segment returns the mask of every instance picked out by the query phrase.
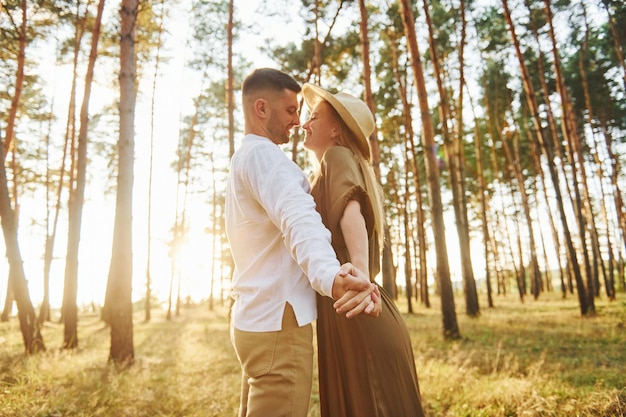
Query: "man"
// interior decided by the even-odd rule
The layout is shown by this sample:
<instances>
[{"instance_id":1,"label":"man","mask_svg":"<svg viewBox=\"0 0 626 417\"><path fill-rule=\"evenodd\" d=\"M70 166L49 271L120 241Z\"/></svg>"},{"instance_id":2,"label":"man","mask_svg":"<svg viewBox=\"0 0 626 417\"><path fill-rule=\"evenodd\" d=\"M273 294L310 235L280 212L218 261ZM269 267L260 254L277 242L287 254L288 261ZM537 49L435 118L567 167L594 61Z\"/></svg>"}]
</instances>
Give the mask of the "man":
<instances>
[{"instance_id":1,"label":"man","mask_svg":"<svg viewBox=\"0 0 626 417\"><path fill-rule=\"evenodd\" d=\"M235 263L231 339L242 368L242 387L239 417L303 417L307 415L312 383L313 363L312 322L317 316L315 292L340 300L335 304L339 312L347 312L349 317L362 312L376 316L380 310L380 299L372 293L374 287L364 275L350 264L340 266L330 243L330 233L323 225L309 191L309 184L305 174L276 146L288 142L291 129L299 124L297 96L301 88L291 76L274 69L264 68L256 70L246 78L242 86L245 124L245 137L231 161L226 197L226 229Z\"/></svg>"}]
</instances>

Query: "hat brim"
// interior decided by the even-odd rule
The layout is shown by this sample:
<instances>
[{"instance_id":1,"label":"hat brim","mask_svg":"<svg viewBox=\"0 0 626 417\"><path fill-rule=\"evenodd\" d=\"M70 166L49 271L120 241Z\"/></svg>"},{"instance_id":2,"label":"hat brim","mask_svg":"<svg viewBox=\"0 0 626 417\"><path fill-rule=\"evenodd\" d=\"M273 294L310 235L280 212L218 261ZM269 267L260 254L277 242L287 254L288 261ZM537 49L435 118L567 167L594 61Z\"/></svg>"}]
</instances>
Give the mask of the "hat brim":
<instances>
[{"instance_id":1,"label":"hat brim","mask_svg":"<svg viewBox=\"0 0 626 417\"><path fill-rule=\"evenodd\" d=\"M364 157L368 160L370 159L370 147L368 139L351 113L335 96L326 90L316 85L308 83L305 83L302 87L302 94L307 105L311 111L322 100L328 102L336 111L357 140L357 145Z\"/></svg>"}]
</instances>

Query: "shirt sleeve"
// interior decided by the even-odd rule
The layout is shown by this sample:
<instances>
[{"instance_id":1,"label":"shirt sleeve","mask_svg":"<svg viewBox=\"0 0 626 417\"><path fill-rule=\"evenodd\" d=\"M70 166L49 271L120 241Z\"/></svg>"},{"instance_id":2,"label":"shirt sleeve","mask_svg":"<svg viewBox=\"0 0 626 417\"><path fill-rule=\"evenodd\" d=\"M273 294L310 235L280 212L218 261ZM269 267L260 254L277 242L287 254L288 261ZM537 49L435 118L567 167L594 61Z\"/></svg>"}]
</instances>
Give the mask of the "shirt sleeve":
<instances>
[{"instance_id":1,"label":"shirt sleeve","mask_svg":"<svg viewBox=\"0 0 626 417\"><path fill-rule=\"evenodd\" d=\"M274 225L281 231L284 244L308 278L314 290L323 295L331 297L334 279L340 268L339 262L330 242L330 233L323 224L312 197L309 192L310 188L308 180L300 168L285 156L278 146L268 142L260 144L255 152L251 152L246 162L244 182L248 183L251 191L264 209Z\"/></svg>"},{"instance_id":2,"label":"shirt sleeve","mask_svg":"<svg viewBox=\"0 0 626 417\"><path fill-rule=\"evenodd\" d=\"M321 162L322 178L324 178L325 186L329 196L326 216L325 217L330 230L340 230L339 224L348 202L356 199L361 205L361 211L365 219L369 238L374 232L374 220L372 204L365 188L364 178L357 160L352 151L345 147L335 146L326 151Z\"/></svg>"}]
</instances>

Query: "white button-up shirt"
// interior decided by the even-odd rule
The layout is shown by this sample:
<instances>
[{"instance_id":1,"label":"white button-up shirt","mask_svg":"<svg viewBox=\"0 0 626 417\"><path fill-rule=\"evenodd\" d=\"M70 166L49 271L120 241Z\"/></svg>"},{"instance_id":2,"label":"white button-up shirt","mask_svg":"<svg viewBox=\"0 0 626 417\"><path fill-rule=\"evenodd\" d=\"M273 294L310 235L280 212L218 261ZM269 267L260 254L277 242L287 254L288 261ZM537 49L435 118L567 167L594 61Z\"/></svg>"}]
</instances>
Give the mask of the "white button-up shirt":
<instances>
[{"instance_id":1,"label":"white button-up shirt","mask_svg":"<svg viewBox=\"0 0 626 417\"><path fill-rule=\"evenodd\" d=\"M234 327L240 330L258 332L280 330L285 303L289 303L293 308L299 325L304 326L317 318L315 291L331 297L334 278L341 268L330 243L330 233L324 226L311 196L309 183L301 169L284 154L279 147L268 139L257 135L246 135L239 148L232 157L226 195L226 229L235 265L232 285L234 302L232 318Z\"/></svg>"}]
</instances>

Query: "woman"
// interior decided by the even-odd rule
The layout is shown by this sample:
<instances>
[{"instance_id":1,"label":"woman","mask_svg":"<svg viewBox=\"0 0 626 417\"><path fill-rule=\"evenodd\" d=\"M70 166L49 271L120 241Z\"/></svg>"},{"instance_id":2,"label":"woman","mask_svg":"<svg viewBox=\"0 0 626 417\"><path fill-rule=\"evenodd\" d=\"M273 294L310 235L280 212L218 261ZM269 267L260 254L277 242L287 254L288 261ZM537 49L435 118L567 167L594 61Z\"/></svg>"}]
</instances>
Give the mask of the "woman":
<instances>
[{"instance_id":1,"label":"woman","mask_svg":"<svg viewBox=\"0 0 626 417\"><path fill-rule=\"evenodd\" d=\"M332 243L340 262L350 262L370 276L371 281L379 273L384 221L381 194L370 163L370 151L368 138L374 129L374 120L371 112L363 101L345 93L332 94L316 85L304 84L302 93L311 113L310 118L303 126L305 133L304 147L314 154L320 166L312 180L312 194L323 221L332 234ZM421 403L413 353L408 330L394 302L384 290L380 288L383 305L378 318L358 316L350 319L335 313L331 300L317 297L318 311L317 332L318 338L320 407L322 417L419 417L424 415Z\"/></svg>"}]
</instances>

